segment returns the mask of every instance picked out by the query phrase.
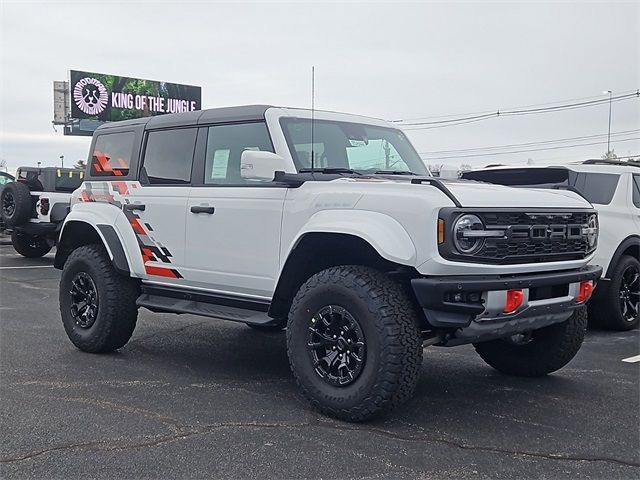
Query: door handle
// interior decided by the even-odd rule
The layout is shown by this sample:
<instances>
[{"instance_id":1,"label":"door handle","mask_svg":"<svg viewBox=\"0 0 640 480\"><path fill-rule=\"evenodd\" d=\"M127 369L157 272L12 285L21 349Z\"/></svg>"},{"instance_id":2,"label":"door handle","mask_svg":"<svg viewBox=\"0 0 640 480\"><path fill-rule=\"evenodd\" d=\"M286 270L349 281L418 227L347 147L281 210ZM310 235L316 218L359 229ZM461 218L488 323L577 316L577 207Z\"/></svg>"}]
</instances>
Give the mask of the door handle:
<instances>
[{"instance_id":1,"label":"door handle","mask_svg":"<svg viewBox=\"0 0 640 480\"><path fill-rule=\"evenodd\" d=\"M214 214L215 210L215 208L210 206L191 206L190 211L193 213L200 214L198 213Z\"/></svg>"},{"instance_id":2,"label":"door handle","mask_svg":"<svg viewBox=\"0 0 640 480\"><path fill-rule=\"evenodd\" d=\"M125 204L123 208L128 211L135 211L133 210L145 211L146 207L144 204Z\"/></svg>"}]
</instances>

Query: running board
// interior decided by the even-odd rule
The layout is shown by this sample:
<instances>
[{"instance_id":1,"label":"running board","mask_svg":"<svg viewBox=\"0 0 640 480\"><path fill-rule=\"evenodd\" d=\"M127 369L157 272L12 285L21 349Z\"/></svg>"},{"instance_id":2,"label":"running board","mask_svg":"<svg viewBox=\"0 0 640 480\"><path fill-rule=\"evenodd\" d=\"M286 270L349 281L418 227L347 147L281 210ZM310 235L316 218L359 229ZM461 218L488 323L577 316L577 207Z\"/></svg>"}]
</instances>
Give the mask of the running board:
<instances>
[{"instance_id":1,"label":"running board","mask_svg":"<svg viewBox=\"0 0 640 480\"><path fill-rule=\"evenodd\" d=\"M158 312L197 315L257 325L268 325L274 323L273 319L267 315L268 303L245 302L241 300L204 294L194 294L189 292L159 288L143 288L143 292L138 298L136 302L138 306L144 307L154 312Z\"/></svg>"}]
</instances>

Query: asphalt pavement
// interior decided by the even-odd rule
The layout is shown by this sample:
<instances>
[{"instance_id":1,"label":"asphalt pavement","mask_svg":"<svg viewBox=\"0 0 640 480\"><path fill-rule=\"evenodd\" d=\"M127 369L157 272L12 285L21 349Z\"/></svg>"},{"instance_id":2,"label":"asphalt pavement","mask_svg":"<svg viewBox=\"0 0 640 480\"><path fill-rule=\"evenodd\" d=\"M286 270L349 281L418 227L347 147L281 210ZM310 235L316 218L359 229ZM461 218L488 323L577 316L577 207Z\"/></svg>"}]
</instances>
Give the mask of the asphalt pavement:
<instances>
[{"instance_id":1,"label":"asphalt pavement","mask_svg":"<svg viewBox=\"0 0 640 480\"><path fill-rule=\"evenodd\" d=\"M578 356L563 370L538 380L507 377L486 366L470 346L446 349L434 347L426 349L420 381L412 401L384 418L363 424L350 424L332 420L313 411L298 393L288 366L284 333L258 333L241 324L185 315L152 314L142 308L132 340L116 354L93 355L80 352L67 339L60 320L57 297L60 272L52 268L53 255L35 260L21 258L7 245L0 245L0 478L7 478L379 478L640 478L640 362L621 361L640 354L639 330L628 332L590 331Z\"/></svg>"}]
</instances>

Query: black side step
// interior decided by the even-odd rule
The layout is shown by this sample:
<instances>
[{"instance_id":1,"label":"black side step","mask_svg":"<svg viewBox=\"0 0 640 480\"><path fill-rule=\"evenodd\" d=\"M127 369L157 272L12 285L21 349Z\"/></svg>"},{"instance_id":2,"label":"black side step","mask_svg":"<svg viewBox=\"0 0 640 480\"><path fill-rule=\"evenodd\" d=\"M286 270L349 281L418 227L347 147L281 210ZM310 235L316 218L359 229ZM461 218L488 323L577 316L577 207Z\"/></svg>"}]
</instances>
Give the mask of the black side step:
<instances>
[{"instance_id":1,"label":"black side step","mask_svg":"<svg viewBox=\"0 0 640 480\"><path fill-rule=\"evenodd\" d=\"M156 287L142 286L142 293L135 303L154 312L159 312L183 314L191 314L228 320L259 325L267 325L275 322L267 314L269 304L252 300L245 300L233 297L218 296L206 293L177 289L171 289L163 287Z\"/></svg>"}]
</instances>

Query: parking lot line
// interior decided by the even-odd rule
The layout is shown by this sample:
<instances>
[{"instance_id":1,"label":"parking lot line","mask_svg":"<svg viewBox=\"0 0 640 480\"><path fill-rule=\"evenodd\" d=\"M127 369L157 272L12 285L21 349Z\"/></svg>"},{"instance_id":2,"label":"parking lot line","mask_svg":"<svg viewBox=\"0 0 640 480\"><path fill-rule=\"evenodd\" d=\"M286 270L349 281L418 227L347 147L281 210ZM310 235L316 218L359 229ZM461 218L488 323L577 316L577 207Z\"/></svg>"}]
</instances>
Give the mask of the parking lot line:
<instances>
[{"instance_id":1,"label":"parking lot line","mask_svg":"<svg viewBox=\"0 0 640 480\"><path fill-rule=\"evenodd\" d=\"M1 267L0 265L0 270L15 269L21 269L40 268L54 268L53 265L38 265L34 266L15 266Z\"/></svg>"},{"instance_id":2,"label":"parking lot line","mask_svg":"<svg viewBox=\"0 0 640 480\"><path fill-rule=\"evenodd\" d=\"M640 355L635 355L637 356L630 357L623 359L622 358L622 362L631 363L635 363L640 362Z\"/></svg>"}]
</instances>

